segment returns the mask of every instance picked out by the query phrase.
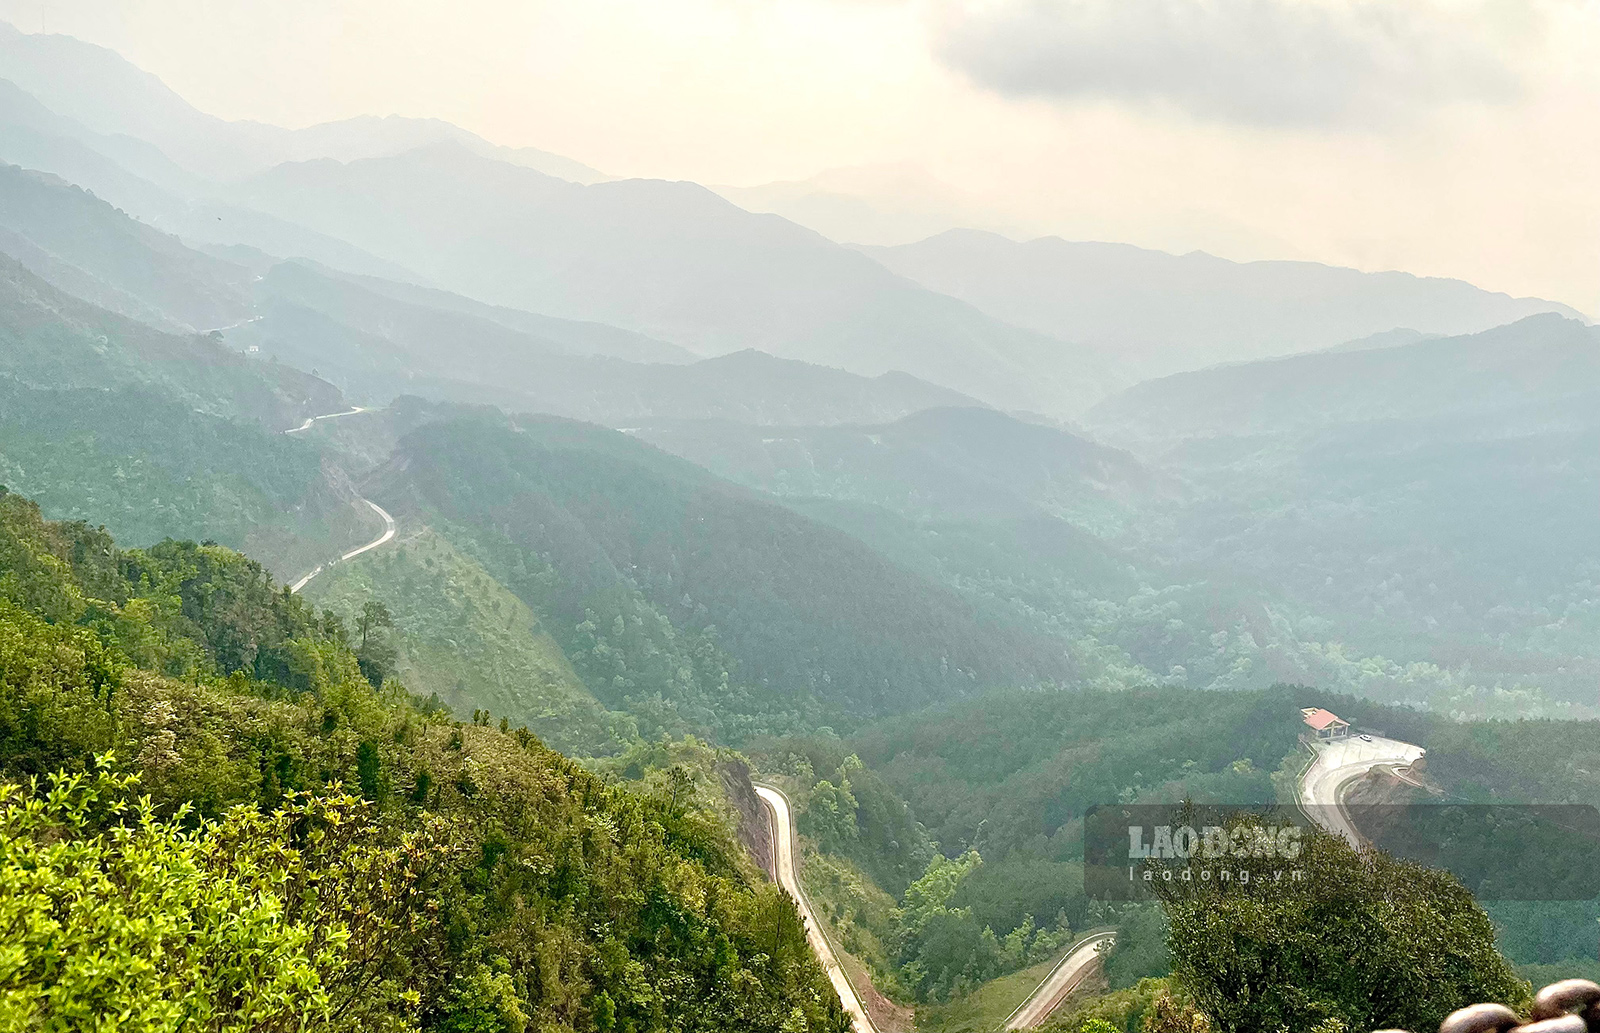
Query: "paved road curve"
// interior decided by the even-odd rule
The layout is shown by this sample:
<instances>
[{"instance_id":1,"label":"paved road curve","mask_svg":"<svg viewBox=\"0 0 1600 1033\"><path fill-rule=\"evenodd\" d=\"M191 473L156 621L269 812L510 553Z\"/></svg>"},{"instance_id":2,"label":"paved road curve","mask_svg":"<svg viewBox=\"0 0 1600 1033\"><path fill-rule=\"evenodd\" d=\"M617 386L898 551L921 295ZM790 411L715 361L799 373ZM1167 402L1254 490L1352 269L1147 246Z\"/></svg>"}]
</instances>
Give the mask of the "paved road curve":
<instances>
[{"instance_id":1,"label":"paved road curve","mask_svg":"<svg viewBox=\"0 0 1600 1033\"><path fill-rule=\"evenodd\" d=\"M756 784L756 791L768 809L774 836L774 864L778 882L796 901L806 928L809 943L828 975L856 1033L878 1033L822 931L800 886L797 874L794 835L791 812L787 799L779 790Z\"/></svg>"},{"instance_id":2,"label":"paved road curve","mask_svg":"<svg viewBox=\"0 0 1600 1033\"><path fill-rule=\"evenodd\" d=\"M372 509L384 522L384 531L375 539L341 555L338 560L319 565L302 577L290 587L291 592L298 593L314 578L334 563L344 561L381 546L392 540L396 533L396 522L388 512L369 499L362 498L359 500ZM311 428L316 422L372 411L358 406L346 411L307 418L302 424L283 433L289 434L299 433Z\"/></svg>"},{"instance_id":3,"label":"paved road curve","mask_svg":"<svg viewBox=\"0 0 1600 1033\"><path fill-rule=\"evenodd\" d=\"M327 564L320 564L297 581L291 588L291 592L297 593L314 578L334 562L344 561L381 546L394 538L396 534L396 522L390 514L371 500L363 498L361 500L382 518L385 524L385 528L381 535L367 543L341 555L338 561L332 561Z\"/></svg>"},{"instance_id":4,"label":"paved road curve","mask_svg":"<svg viewBox=\"0 0 1600 1033\"><path fill-rule=\"evenodd\" d=\"M1007 1018L1004 1030L1025 1030L1037 1028L1087 976L1103 945L1108 947L1115 939L1115 932L1101 932L1089 936L1078 942L1046 977L1040 986Z\"/></svg>"},{"instance_id":5,"label":"paved road curve","mask_svg":"<svg viewBox=\"0 0 1600 1033\"><path fill-rule=\"evenodd\" d=\"M371 410L358 406L345 411L309 417L300 425L285 431L286 435L300 433L311 428L316 422L363 413Z\"/></svg>"},{"instance_id":6,"label":"paved road curve","mask_svg":"<svg viewBox=\"0 0 1600 1033\"><path fill-rule=\"evenodd\" d=\"M1320 742L1313 745L1317 756L1301 778L1300 804L1310 817L1329 831L1343 837L1359 849L1365 843L1343 807L1343 790L1352 781L1380 766L1407 768L1421 758L1426 751L1412 744L1375 736L1365 742L1359 735L1332 742Z\"/></svg>"}]
</instances>

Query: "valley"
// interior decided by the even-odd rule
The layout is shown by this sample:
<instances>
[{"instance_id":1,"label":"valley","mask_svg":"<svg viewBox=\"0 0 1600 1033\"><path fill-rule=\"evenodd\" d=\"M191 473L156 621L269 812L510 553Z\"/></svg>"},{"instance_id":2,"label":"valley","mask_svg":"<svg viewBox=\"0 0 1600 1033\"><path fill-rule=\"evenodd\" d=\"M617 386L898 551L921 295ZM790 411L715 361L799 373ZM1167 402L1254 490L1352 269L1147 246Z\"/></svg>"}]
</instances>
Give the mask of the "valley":
<instances>
[{"instance_id":1,"label":"valley","mask_svg":"<svg viewBox=\"0 0 1600 1033\"><path fill-rule=\"evenodd\" d=\"M26 934L0 984L0 1029L617 1033L1251 1033L1431 1029L1458 1006L1491 998L1525 1010L1530 981L1600 977L1600 906L1584 835L1556 836L1537 807L1600 807L1600 329L1571 305L1444 277L954 227L894 245L833 238L767 208L834 224L888 219L798 180L755 189L605 172L544 149L504 145L439 118L366 115L294 128L213 117L112 49L0 24L0 884L0 907ZM1096 882L1097 813L1186 814L1214 807L1246 839L1290 811L1304 835L1303 885L1275 890L1263 855L1232 858L1249 877L1224 888L1198 852L1150 857L1148 892L1118 897ZM1350 734L1320 740L1301 714L1327 706ZM1480 843L1520 838L1539 847L1506 859Z\"/></svg>"}]
</instances>

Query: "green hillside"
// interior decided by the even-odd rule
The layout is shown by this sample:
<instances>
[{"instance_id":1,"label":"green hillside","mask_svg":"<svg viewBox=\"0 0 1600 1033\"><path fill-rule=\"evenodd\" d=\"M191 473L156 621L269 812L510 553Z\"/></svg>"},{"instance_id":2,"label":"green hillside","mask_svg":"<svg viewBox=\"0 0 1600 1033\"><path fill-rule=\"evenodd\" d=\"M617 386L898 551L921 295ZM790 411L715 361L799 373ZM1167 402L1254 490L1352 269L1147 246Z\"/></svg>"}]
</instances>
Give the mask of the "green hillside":
<instances>
[{"instance_id":1,"label":"green hillside","mask_svg":"<svg viewBox=\"0 0 1600 1033\"><path fill-rule=\"evenodd\" d=\"M167 333L84 302L49 285L15 261L0 254L0 373L33 388L117 388L143 384L159 387L200 411L256 421L278 431L298 425L305 416L337 410L343 399L327 382L294 368L256 360L226 348L213 336Z\"/></svg>"},{"instance_id":2,"label":"green hillside","mask_svg":"<svg viewBox=\"0 0 1600 1033\"><path fill-rule=\"evenodd\" d=\"M102 524L125 541L145 545L167 537L209 539L258 553L284 577L308 568L366 534L367 516L352 506L354 496L324 469L322 453L315 445L280 433L310 414L342 408L342 399L332 386L297 370L247 358L204 336L167 334L62 294L12 261L0 257L0 483L35 497L51 516Z\"/></svg>"},{"instance_id":3,"label":"green hillside","mask_svg":"<svg viewBox=\"0 0 1600 1033\"><path fill-rule=\"evenodd\" d=\"M557 750L587 755L612 753L638 738L633 719L606 711L591 695L537 615L477 563L430 528L403 537L397 545L333 567L306 587L306 597L353 622L367 600L383 600L392 612L399 651L396 672L413 693L436 696L457 715L481 708L528 728Z\"/></svg>"},{"instance_id":4,"label":"green hillside","mask_svg":"<svg viewBox=\"0 0 1600 1033\"><path fill-rule=\"evenodd\" d=\"M421 705L392 679L376 691L361 674L344 624L282 590L254 563L223 548L174 542L130 553L84 525L46 523L32 504L9 492L0 496L0 892L15 952L0 1015L17 1028L187 1028L196 1017L249 1018L260 1029L311 1021L321 1030L549 1030L846 1031L847 1023L808 947L793 903L759 877L724 827L705 811L670 798L606 784L543 746L533 735L459 723ZM39 777L54 790L35 799L27 779Z\"/></svg>"},{"instance_id":5,"label":"green hillside","mask_svg":"<svg viewBox=\"0 0 1600 1033\"><path fill-rule=\"evenodd\" d=\"M768 502L618 433L553 418L519 417L514 427L488 416L460 416L422 425L402 438L391 463L375 477L371 495L394 512L445 529L543 618L589 687L605 705L639 714L663 707L691 728L710 728L735 741L753 732L819 725L843 715L897 712L992 685L1052 681L1069 676L1073 666L1060 646L980 616L957 595L887 561L855 539Z\"/></svg>"}]
</instances>

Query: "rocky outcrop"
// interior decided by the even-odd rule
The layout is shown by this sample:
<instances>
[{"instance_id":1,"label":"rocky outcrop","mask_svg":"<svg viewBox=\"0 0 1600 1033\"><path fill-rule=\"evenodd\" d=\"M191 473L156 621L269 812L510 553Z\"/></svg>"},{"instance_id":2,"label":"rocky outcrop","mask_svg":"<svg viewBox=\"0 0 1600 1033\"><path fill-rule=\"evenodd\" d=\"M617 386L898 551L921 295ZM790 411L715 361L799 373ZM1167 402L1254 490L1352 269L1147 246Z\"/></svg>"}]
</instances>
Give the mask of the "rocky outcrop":
<instances>
[{"instance_id":1,"label":"rocky outcrop","mask_svg":"<svg viewBox=\"0 0 1600 1033\"><path fill-rule=\"evenodd\" d=\"M743 760L728 760L717 764L717 772L722 782L725 797L733 807L737 815L736 830L737 837L760 867L772 878L776 877L773 853L773 835L767 810L758 797L752 784L748 765Z\"/></svg>"}]
</instances>

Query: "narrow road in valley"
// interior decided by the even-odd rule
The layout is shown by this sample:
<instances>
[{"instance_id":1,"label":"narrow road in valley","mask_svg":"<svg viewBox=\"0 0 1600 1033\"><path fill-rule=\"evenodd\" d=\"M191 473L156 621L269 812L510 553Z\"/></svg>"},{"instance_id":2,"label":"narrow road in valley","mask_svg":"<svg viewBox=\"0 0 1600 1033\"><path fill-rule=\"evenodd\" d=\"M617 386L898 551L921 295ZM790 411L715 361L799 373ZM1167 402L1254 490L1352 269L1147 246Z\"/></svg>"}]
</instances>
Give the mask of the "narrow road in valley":
<instances>
[{"instance_id":1,"label":"narrow road in valley","mask_svg":"<svg viewBox=\"0 0 1600 1033\"><path fill-rule=\"evenodd\" d=\"M1425 752L1421 747L1383 737L1358 735L1311 745L1317 756L1301 777L1299 803L1308 816L1330 832L1345 838L1358 849L1365 843L1343 806L1343 791L1351 782L1379 767L1407 768L1423 757Z\"/></svg>"},{"instance_id":2,"label":"narrow road in valley","mask_svg":"<svg viewBox=\"0 0 1600 1033\"><path fill-rule=\"evenodd\" d=\"M813 912L799 882L795 852L795 840L790 806L783 793L767 786L756 785L755 789L768 810L774 839L774 865L778 882L795 900L803 920L809 943L828 975L856 1033L878 1033L838 960Z\"/></svg>"},{"instance_id":3,"label":"narrow road in valley","mask_svg":"<svg viewBox=\"0 0 1600 1033\"><path fill-rule=\"evenodd\" d=\"M327 414L306 418L302 424L284 432L288 434L295 434L310 429L316 422L364 413L371 410L358 406L342 412Z\"/></svg>"},{"instance_id":4,"label":"narrow road in valley","mask_svg":"<svg viewBox=\"0 0 1600 1033\"><path fill-rule=\"evenodd\" d=\"M204 334L221 333L252 323L260 321L265 317L261 315L246 318L225 326L212 328L208 330L199 331ZM255 279L259 281L261 277Z\"/></svg>"},{"instance_id":5,"label":"narrow road in valley","mask_svg":"<svg viewBox=\"0 0 1600 1033\"><path fill-rule=\"evenodd\" d=\"M396 523L393 517L376 503L363 497L359 500L373 510L384 521L384 530L378 537L341 555L338 559L317 566L292 585L290 591L297 594L314 578L335 563L345 561L381 546L392 540L396 534ZM285 434L294 434L307 430L319 421L354 415L372 410L357 406L346 411L307 418L300 426L286 430Z\"/></svg>"},{"instance_id":6,"label":"narrow road in valley","mask_svg":"<svg viewBox=\"0 0 1600 1033\"><path fill-rule=\"evenodd\" d=\"M1079 941L1057 964L1036 989L1007 1019L1003 1028L1008 1031L1034 1029L1041 1025L1092 970L1093 964L1100 956L1102 949L1115 942L1115 932L1106 931L1092 934Z\"/></svg>"},{"instance_id":7,"label":"narrow road in valley","mask_svg":"<svg viewBox=\"0 0 1600 1033\"><path fill-rule=\"evenodd\" d=\"M388 512L369 499L360 499L383 519L385 528L381 535L369 542L341 555L338 560L319 565L299 579L291 588L291 592L297 593L315 577L334 563L347 560L385 544L394 538L396 533L396 522Z\"/></svg>"}]
</instances>

